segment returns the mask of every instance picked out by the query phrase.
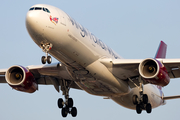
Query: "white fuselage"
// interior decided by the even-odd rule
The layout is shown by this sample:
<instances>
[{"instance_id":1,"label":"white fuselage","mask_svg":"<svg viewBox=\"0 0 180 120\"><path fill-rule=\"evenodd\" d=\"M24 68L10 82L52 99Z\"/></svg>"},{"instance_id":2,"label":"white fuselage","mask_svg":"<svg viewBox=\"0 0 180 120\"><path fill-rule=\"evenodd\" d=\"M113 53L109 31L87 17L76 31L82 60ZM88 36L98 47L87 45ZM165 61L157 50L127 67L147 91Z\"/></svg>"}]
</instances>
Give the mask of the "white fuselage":
<instances>
[{"instance_id":1,"label":"white fuselage","mask_svg":"<svg viewBox=\"0 0 180 120\"><path fill-rule=\"evenodd\" d=\"M104 58L123 59L109 47L103 43L100 39L97 38L90 32L74 20L71 17L61 10L55 7L47 5L40 4L32 6L32 8L37 8L35 7L43 8L47 8L50 12L45 11L42 9L31 9L27 14L26 21L27 30L34 41L41 48L41 44L45 44L49 43L52 44L52 48L49 52L52 56L66 65L73 79L78 86L82 89L91 94L101 96L106 96L112 99L119 104L123 106L131 109L135 109L135 105L133 105L132 100L132 96L135 94L139 95L139 91L137 87L131 89L125 81L118 78L113 75L99 60ZM144 93L148 94L149 100L153 108L157 107L163 103L162 98L162 92L154 85L148 84L144 86ZM75 71L83 71L77 74Z\"/></svg>"}]
</instances>

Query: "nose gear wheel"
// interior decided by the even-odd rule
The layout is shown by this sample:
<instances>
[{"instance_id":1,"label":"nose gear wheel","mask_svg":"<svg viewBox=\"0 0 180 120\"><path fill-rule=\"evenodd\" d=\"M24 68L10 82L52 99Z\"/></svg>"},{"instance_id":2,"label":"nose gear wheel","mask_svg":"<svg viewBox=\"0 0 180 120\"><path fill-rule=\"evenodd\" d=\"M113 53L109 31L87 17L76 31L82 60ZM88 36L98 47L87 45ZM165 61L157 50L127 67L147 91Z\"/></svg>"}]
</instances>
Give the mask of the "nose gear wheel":
<instances>
[{"instance_id":1,"label":"nose gear wheel","mask_svg":"<svg viewBox=\"0 0 180 120\"><path fill-rule=\"evenodd\" d=\"M42 64L46 64L46 62L49 64L51 64L52 60L51 56L42 56L41 60Z\"/></svg>"},{"instance_id":2,"label":"nose gear wheel","mask_svg":"<svg viewBox=\"0 0 180 120\"><path fill-rule=\"evenodd\" d=\"M42 51L46 53L46 56L42 56L41 60L42 64L46 64L46 62L49 64L51 64L52 60L51 56L48 55L48 53L52 48L52 44L48 43L44 44L41 44L41 49L44 50Z\"/></svg>"}]
</instances>

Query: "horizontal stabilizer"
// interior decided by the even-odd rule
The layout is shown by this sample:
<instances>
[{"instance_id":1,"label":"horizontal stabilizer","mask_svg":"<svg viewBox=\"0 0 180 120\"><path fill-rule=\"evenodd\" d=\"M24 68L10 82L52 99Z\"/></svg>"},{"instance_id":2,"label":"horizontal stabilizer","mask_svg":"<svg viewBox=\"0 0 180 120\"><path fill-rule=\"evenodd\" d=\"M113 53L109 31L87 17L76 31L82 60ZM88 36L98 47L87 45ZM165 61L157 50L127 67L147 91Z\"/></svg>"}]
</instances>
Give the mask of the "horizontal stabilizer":
<instances>
[{"instance_id":1,"label":"horizontal stabilizer","mask_svg":"<svg viewBox=\"0 0 180 120\"><path fill-rule=\"evenodd\" d=\"M176 99L180 98L180 95L176 95L178 96L173 96L163 97L163 100L167 100Z\"/></svg>"}]
</instances>

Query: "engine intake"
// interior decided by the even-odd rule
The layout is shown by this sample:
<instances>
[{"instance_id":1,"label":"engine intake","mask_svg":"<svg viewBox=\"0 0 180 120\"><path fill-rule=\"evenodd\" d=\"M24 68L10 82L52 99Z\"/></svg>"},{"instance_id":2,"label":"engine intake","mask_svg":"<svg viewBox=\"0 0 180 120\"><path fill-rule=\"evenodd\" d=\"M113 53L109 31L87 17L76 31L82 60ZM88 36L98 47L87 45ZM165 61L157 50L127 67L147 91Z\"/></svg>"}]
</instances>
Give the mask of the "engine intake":
<instances>
[{"instance_id":1,"label":"engine intake","mask_svg":"<svg viewBox=\"0 0 180 120\"><path fill-rule=\"evenodd\" d=\"M25 68L21 66L13 66L9 68L6 73L5 76L7 83L13 88L19 91L31 93L35 92L38 88L38 86L36 82L34 77L30 71Z\"/></svg>"},{"instance_id":2,"label":"engine intake","mask_svg":"<svg viewBox=\"0 0 180 120\"><path fill-rule=\"evenodd\" d=\"M163 86L165 86L169 84L170 80L170 78L164 65L159 61L155 59L153 59L149 58L144 60L140 63L139 68L139 72L143 79L148 82L152 84Z\"/></svg>"}]
</instances>

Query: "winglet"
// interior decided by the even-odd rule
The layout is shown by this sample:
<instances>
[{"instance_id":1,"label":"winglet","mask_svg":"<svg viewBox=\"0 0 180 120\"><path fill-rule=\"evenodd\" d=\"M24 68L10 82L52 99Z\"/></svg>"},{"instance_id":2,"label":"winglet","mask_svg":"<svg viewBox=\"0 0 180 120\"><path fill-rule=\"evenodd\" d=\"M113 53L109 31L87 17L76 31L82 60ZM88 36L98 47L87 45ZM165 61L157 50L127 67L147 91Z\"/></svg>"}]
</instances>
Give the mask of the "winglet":
<instances>
[{"instance_id":1,"label":"winglet","mask_svg":"<svg viewBox=\"0 0 180 120\"><path fill-rule=\"evenodd\" d=\"M166 54L167 46L163 41L161 41L159 47L155 56L155 58L166 58Z\"/></svg>"}]
</instances>

